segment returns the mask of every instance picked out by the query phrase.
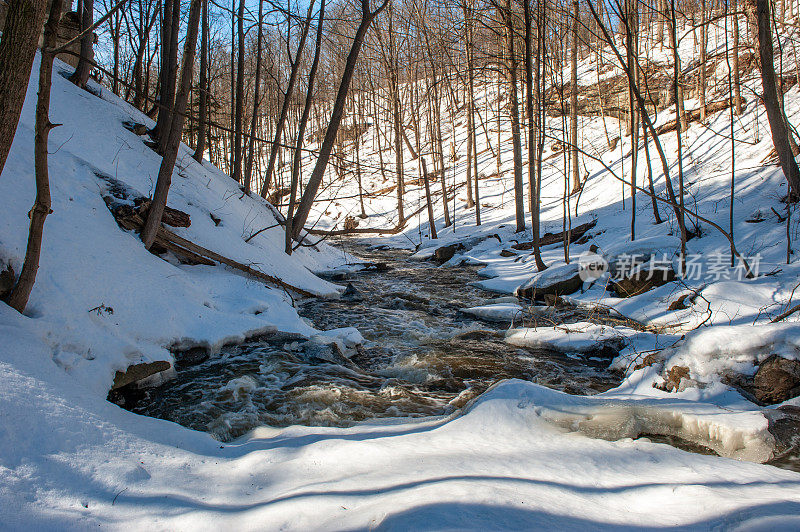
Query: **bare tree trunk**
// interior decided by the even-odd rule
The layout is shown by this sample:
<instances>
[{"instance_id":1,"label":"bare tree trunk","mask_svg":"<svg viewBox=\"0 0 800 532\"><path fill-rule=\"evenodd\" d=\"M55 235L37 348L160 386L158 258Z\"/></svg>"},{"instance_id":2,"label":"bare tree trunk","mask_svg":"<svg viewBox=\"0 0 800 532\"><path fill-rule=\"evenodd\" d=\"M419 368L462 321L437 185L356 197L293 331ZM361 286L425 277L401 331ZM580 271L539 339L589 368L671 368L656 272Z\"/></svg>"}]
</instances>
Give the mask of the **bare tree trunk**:
<instances>
[{"instance_id":1,"label":"bare tree trunk","mask_svg":"<svg viewBox=\"0 0 800 532\"><path fill-rule=\"evenodd\" d=\"M47 14L48 0L8 0L6 18L0 42L0 175L1 175L16 132L29 81L38 40L43 23Z\"/></svg>"},{"instance_id":2,"label":"bare tree trunk","mask_svg":"<svg viewBox=\"0 0 800 532\"><path fill-rule=\"evenodd\" d=\"M525 231L525 218L521 144L519 117L519 107L517 93L517 60L515 50L515 39L511 1L507 0L503 12L505 26L507 74L509 100L508 104L511 118L514 165L514 181L516 225L516 232Z\"/></svg>"},{"instance_id":3,"label":"bare tree trunk","mask_svg":"<svg viewBox=\"0 0 800 532\"><path fill-rule=\"evenodd\" d=\"M345 66L330 119L317 161L297 210L292 231L293 238L297 240L310 212L311 207L325 172L341 121L347 96L359 53L367 31L372 21L387 6L388 0L384 0L382 4L374 11L369 10L369 0L361 0L362 9L361 20L355 35Z\"/></svg>"},{"instance_id":4,"label":"bare tree trunk","mask_svg":"<svg viewBox=\"0 0 800 532\"><path fill-rule=\"evenodd\" d=\"M150 249L155 239L167 201L168 194L180 144L189 92L191 87L192 74L196 51L198 29L201 11L202 0L192 0L189 15L187 32L184 45L183 64L179 86L175 98L175 104L172 122L169 128L169 136L166 149L163 155L153 197L141 235L146 248Z\"/></svg>"},{"instance_id":5,"label":"bare tree trunk","mask_svg":"<svg viewBox=\"0 0 800 532\"><path fill-rule=\"evenodd\" d=\"M525 50L526 96L525 102L528 125L528 162L530 209L532 217L532 231L533 239L532 246L537 268L540 272L547 267L542 260L539 243L539 218L538 214L540 205L536 181L536 114L534 108L534 91L533 24L530 6L530 0L522 0L523 4L525 28Z\"/></svg>"},{"instance_id":6,"label":"bare tree trunk","mask_svg":"<svg viewBox=\"0 0 800 532\"><path fill-rule=\"evenodd\" d=\"M292 99L300 65L300 62L308 33L314 5L314 0L310 0L309 5L308 12L302 27L300 39L296 55L291 66L291 72L280 113L275 130L274 139L270 150L270 154L261 191L261 196L266 197L268 189L270 185L273 172L288 112Z\"/></svg>"},{"instance_id":7,"label":"bare tree trunk","mask_svg":"<svg viewBox=\"0 0 800 532\"><path fill-rule=\"evenodd\" d=\"M430 239L438 239L436 228L435 221L433 212L431 196L428 173L426 163L424 157L420 157L421 161L423 173L423 179L426 196L426 200L429 223Z\"/></svg>"},{"instance_id":8,"label":"bare tree trunk","mask_svg":"<svg viewBox=\"0 0 800 532\"><path fill-rule=\"evenodd\" d=\"M164 18L162 22L162 60L160 80L161 84L157 123L152 134L159 142L159 152L163 154L166 149L167 141L169 134L169 128L172 122L172 114L175 96L175 88L178 64L177 54L178 48L178 36L180 24L180 0L164 0Z\"/></svg>"},{"instance_id":9,"label":"bare tree trunk","mask_svg":"<svg viewBox=\"0 0 800 532\"><path fill-rule=\"evenodd\" d=\"M571 38L572 42L571 57L571 69L570 118L570 157L572 168L572 192L574 193L580 190L581 184L578 153L578 121L577 108L578 80L577 76L578 42L579 5L578 0L573 0L573 14Z\"/></svg>"},{"instance_id":10,"label":"bare tree trunk","mask_svg":"<svg viewBox=\"0 0 800 532\"><path fill-rule=\"evenodd\" d=\"M93 32L87 32L81 40L79 61L75 71L69 79L79 87L85 89L89 78L91 67L93 51L92 48ZM91 27L93 23L93 8L94 0L82 0L82 8L80 28L82 32Z\"/></svg>"},{"instance_id":11,"label":"bare tree trunk","mask_svg":"<svg viewBox=\"0 0 800 532\"><path fill-rule=\"evenodd\" d=\"M684 191L684 185L681 132L686 126L686 118L683 109L682 93L680 82L680 58L678 53L677 40L676 0L671 0L670 10L671 14L670 32L673 55L673 65L674 77L673 92L676 103L676 126L679 190L678 205L675 205L675 213L681 233L681 275L685 274L685 266L687 234L685 224ZM654 141L658 144L658 139L654 136ZM668 187L671 185L668 179Z\"/></svg>"},{"instance_id":12,"label":"bare tree trunk","mask_svg":"<svg viewBox=\"0 0 800 532\"><path fill-rule=\"evenodd\" d=\"M293 163L290 190L290 197L287 211L285 237L285 253L291 255L292 250L292 237L295 205L300 179L300 170L302 155L302 147L306 128L313 104L313 97L314 85L318 67L321 49L326 0L321 0L315 44L315 53L308 76L307 88L305 104L298 128L296 140L296 146L293 156Z\"/></svg>"},{"instance_id":13,"label":"bare tree trunk","mask_svg":"<svg viewBox=\"0 0 800 532\"><path fill-rule=\"evenodd\" d=\"M250 191L253 165L253 161L255 156L255 139L261 95L260 94L260 89L262 62L263 30L263 6L264 0L259 0L258 28L257 33L256 66L254 84L253 106L248 143L248 157L246 163L244 179L244 185L245 191Z\"/></svg>"},{"instance_id":14,"label":"bare tree trunk","mask_svg":"<svg viewBox=\"0 0 800 532\"><path fill-rule=\"evenodd\" d=\"M734 101L734 112L738 117L742 112L741 85L739 59L739 51L740 45L737 0L731 0L731 9L733 13L732 21L733 27L733 54L732 58Z\"/></svg>"},{"instance_id":15,"label":"bare tree trunk","mask_svg":"<svg viewBox=\"0 0 800 532\"><path fill-rule=\"evenodd\" d=\"M465 21L465 46L466 50L468 83L466 96L467 102L467 172L466 176L467 182L467 208L470 208L476 204L473 197L471 180L473 157L473 145L472 138L475 134L474 115L474 63L472 33L472 0L467 0L462 5Z\"/></svg>"},{"instance_id":16,"label":"bare tree trunk","mask_svg":"<svg viewBox=\"0 0 800 532\"><path fill-rule=\"evenodd\" d=\"M707 81L706 67L707 59L707 19L708 21L706 0L701 0L700 5L701 13L700 36L700 70L698 78L698 91L700 103L700 119L702 123L706 123L707 111L707 101L706 97Z\"/></svg>"},{"instance_id":17,"label":"bare tree trunk","mask_svg":"<svg viewBox=\"0 0 800 532\"><path fill-rule=\"evenodd\" d=\"M768 119L775 149L780 161L781 167L790 187L789 200L794 202L800 199L800 171L794 157L789 139L790 135L777 91L775 76L769 0L756 0L759 53L760 57L764 104Z\"/></svg>"},{"instance_id":18,"label":"bare tree trunk","mask_svg":"<svg viewBox=\"0 0 800 532\"><path fill-rule=\"evenodd\" d=\"M63 7L62 0L53 0L45 30L39 74L39 90L36 108L34 150L36 193L35 203L29 214L30 222L26 253L22 269L18 280L8 297L7 304L21 313L25 310L36 279L41 251L45 219L51 211L51 202L48 167L48 142L49 132L54 126L49 120L49 111L54 55L53 50L56 46L58 25Z\"/></svg>"},{"instance_id":19,"label":"bare tree trunk","mask_svg":"<svg viewBox=\"0 0 800 532\"><path fill-rule=\"evenodd\" d=\"M209 31L208 4L208 0L202 0L202 30L199 87L199 115L196 148L195 152L193 156L196 161L202 163L206 143L208 111L207 107L210 88L208 79Z\"/></svg>"},{"instance_id":20,"label":"bare tree trunk","mask_svg":"<svg viewBox=\"0 0 800 532\"><path fill-rule=\"evenodd\" d=\"M239 4L237 26L238 43L237 62L237 69L235 91L234 120L233 159L233 171L231 176L238 182L242 182L243 134L244 108L244 68L245 43L244 20L244 12L245 0L240 0ZM249 192L247 186L244 191Z\"/></svg>"}]
</instances>

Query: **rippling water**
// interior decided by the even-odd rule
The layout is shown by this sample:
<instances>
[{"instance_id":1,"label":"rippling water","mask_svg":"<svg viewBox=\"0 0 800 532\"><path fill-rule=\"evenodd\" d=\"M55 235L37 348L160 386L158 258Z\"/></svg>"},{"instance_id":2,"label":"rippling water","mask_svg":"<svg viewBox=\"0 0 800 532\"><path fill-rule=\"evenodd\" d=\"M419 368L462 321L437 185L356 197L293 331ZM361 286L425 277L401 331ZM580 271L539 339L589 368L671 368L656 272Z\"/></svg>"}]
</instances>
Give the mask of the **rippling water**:
<instances>
[{"instance_id":1,"label":"rippling water","mask_svg":"<svg viewBox=\"0 0 800 532\"><path fill-rule=\"evenodd\" d=\"M171 420L191 428L209 432L222 441L233 439L258 426L319 425L346 426L368 419L392 417L416 417L450 413L503 378L521 378L571 393L592 394L617 385L621 376L606 369L613 353L580 355L514 347L503 342L503 330L509 325L481 322L461 314L458 309L483 304L494 295L468 285L477 278L474 267L439 268L432 262L409 261L407 252L372 249L347 241L348 250L369 261L386 263L388 270L351 273L348 279L335 279L342 284L350 283L349 296L339 300L309 300L300 304L299 311L320 329L355 326L367 341L349 361L325 348L283 334L227 347L199 364L179 364L176 378L156 388L146 389L128 398L126 407L140 414ZM554 310L545 318L559 323L580 319L571 310Z\"/></svg>"}]
</instances>

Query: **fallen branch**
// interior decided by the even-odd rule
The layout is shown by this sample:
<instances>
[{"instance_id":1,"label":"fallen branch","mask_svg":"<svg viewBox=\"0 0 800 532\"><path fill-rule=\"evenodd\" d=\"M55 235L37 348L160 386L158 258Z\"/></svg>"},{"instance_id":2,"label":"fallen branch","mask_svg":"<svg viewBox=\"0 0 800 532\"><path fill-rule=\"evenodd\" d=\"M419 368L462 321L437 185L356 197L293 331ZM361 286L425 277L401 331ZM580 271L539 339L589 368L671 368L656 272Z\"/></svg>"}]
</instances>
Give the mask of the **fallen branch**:
<instances>
[{"instance_id":1,"label":"fallen branch","mask_svg":"<svg viewBox=\"0 0 800 532\"><path fill-rule=\"evenodd\" d=\"M213 265L220 263L243 272L250 276L306 297L317 297L313 293L285 282L278 278L255 269L247 265L226 257L192 242L172 232L162 225L158 228L154 244L183 257L196 264ZM110 197L103 197L119 225L123 228L128 230L141 231L144 224L144 219L140 213L126 204L120 204Z\"/></svg>"},{"instance_id":2,"label":"fallen branch","mask_svg":"<svg viewBox=\"0 0 800 532\"><path fill-rule=\"evenodd\" d=\"M545 246L563 242L568 233L570 242L573 242L581 237L597 225L597 219L575 227L570 230L556 233L547 233L541 236L539 240L539 246ZM532 249L533 242L521 242L510 246L514 249L519 250L528 250Z\"/></svg>"},{"instance_id":3,"label":"fallen branch","mask_svg":"<svg viewBox=\"0 0 800 532\"><path fill-rule=\"evenodd\" d=\"M731 98L727 98L727 99L707 104L706 111L709 114L727 109L731 107ZM657 133L660 135L671 132L676 130L677 126L677 122L673 120L662 125L656 128ZM701 117L701 109L697 109L684 112L685 119L689 123L699 121Z\"/></svg>"},{"instance_id":4,"label":"fallen branch","mask_svg":"<svg viewBox=\"0 0 800 532\"><path fill-rule=\"evenodd\" d=\"M793 314L798 311L800 311L800 304L798 304L786 311L777 316L770 321L770 323L775 323L779 322Z\"/></svg>"}]
</instances>

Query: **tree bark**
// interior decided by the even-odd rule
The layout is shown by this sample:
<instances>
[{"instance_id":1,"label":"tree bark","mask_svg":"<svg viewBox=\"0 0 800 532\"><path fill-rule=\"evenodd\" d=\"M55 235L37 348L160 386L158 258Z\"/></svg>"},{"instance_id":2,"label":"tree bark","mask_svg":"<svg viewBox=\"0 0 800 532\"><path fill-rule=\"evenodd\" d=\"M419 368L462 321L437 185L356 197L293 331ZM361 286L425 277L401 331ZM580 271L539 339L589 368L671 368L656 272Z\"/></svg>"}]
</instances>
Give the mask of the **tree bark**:
<instances>
[{"instance_id":1,"label":"tree bark","mask_svg":"<svg viewBox=\"0 0 800 532\"><path fill-rule=\"evenodd\" d=\"M242 182L242 165L243 151L242 147L243 133L244 93L244 67L245 43L244 20L244 12L245 0L240 0L238 9L237 32L238 36L237 69L235 92L234 119L233 164L233 168L232 177L238 182ZM246 186L244 191L248 192L249 190Z\"/></svg>"},{"instance_id":2,"label":"tree bark","mask_svg":"<svg viewBox=\"0 0 800 532\"><path fill-rule=\"evenodd\" d=\"M251 190L251 184L252 172L255 155L255 136L258 119L258 113L260 105L260 87L262 64L263 24L263 6L264 0L259 0L258 26L257 35L256 65L254 85L253 108L250 127L248 143L248 157L246 163L244 177L244 186L246 191Z\"/></svg>"},{"instance_id":3,"label":"tree bark","mask_svg":"<svg viewBox=\"0 0 800 532\"><path fill-rule=\"evenodd\" d=\"M159 152L163 154L166 148L170 128L172 121L172 113L175 97L175 87L178 67L177 62L178 37L180 22L180 0L164 0L164 17L162 21L162 61L160 79L160 96L158 104L158 116L156 125L152 135L159 143Z\"/></svg>"},{"instance_id":4,"label":"tree bark","mask_svg":"<svg viewBox=\"0 0 800 532\"><path fill-rule=\"evenodd\" d=\"M790 201L794 202L800 199L800 172L792 151L789 139L790 135L777 91L774 67L773 47L771 31L771 21L769 0L756 0L758 39L764 104L768 119L775 149L782 169L790 188L789 197Z\"/></svg>"},{"instance_id":5,"label":"tree bark","mask_svg":"<svg viewBox=\"0 0 800 532\"><path fill-rule=\"evenodd\" d=\"M508 102L511 119L514 166L514 181L516 225L516 232L525 231L524 191L523 187L521 141L519 119L519 107L517 93L517 60L515 50L515 39L513 23L513 13L510 0L507 0L503 13L505 25L506 51L506 62L509 102Z\"/></svg>"},{"instance_id":6,"label":"tree bark","mask_svg":"<svg viewBox=\"0 0 800 532\"><path fill-rule=\"evenodd\" d=\"M208 111L207 107L210 88L208 80L209 31L210 33L208 13L208 0L202 0L202 26L201 49L199 85L199 107L198 111L199 115L196 148L193 156L196 161L202 163L206 143Z\"/></svg>"},{"instance_id":7,"label":"tree bark","mask_svg":"<svg viewBox=\"0 0 800 532\"><path fill-rule=\"evenodd\" d=\"M573 13L571 37L572 42L571 57L571 76L570 81L571 85L570 100L570 156L572 175L572 193L579 191L581 186L578 152L578 121L577 110L578 80L577 76L579 5L578 0L573 0Z\"/></svg>"},{"instance_id":8,"label":"tree bark","mask_svg":"<svg viewBox=\"0 0 800 532\"><path fill-rule=\"evenodd\" d=\"M525 27L525 57L526 79L526 110L528 125L528 167L530 207L532 219L532 247L538 271L542 271L547 268L541 257L539 238L539 212L540 206L536 175L536 122L537 118L534 106L534 92L533 23L529 0L523 0L523 7Z\"/></svg>"},{"instance_id":9,"label":"tree bark","mask_svg":"<svg viewBox=\"0 0 800 532\"><path fill-rule=\"evenodd\" d=\"M87 32L81 40L79 61L75 71L69 78L74 84L81 88L85 89L89 78L91 67L93 51L92 48L93 32ZM82 3L83 12L81 14L81 23L80 28L82 32L87 30L93 23L93 6L94 0L83 0Z\"/></svg>"},{"instance_id":10,"label":"tree bark","mask_svg":"<svg viewBox=\"0 0 800 532\"><path fill-rule=\"evenodd\" d=\"M16 132L30 77L35 53L41 29L47 14L48 0L8 0L6 19L0 43L0 175L1 175Z\"/></svg>"}]
</instances>

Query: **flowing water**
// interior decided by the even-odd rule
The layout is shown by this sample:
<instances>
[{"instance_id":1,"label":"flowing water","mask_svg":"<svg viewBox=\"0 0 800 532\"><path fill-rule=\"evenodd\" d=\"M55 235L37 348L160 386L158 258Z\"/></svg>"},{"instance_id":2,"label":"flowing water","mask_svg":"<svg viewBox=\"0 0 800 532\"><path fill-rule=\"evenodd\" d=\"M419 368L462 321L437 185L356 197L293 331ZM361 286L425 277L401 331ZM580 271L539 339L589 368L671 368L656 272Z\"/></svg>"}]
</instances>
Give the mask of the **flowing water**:
<instances>
[{"instance_id":1,"label":"flowing water","mask_svg":"<svg viewBox=\"0 0 800 532\"><path fill-rule=\"evenodd\" d=\"M125 407L145 415L171 420L194 429L210 432L220 440L230 440L258 426L319 425L346 426L368 419L395 417L416 417L451 413L501 379L512 378L525 379L574 394L592 394L617 386L622 376L607 369L613 353L568 354L542 349L518 348L505 343L502 336L509 324L484 322L464 315L459 309L484 304L495 295L469 285L477 278L475 266L439 267L434 263L409 260L407 251L373 249L348 240L348 250L369 262L386 264L386 268L373 268L333 279L340 284L351 283L346 295L338 300L309 300L299 304L299 312L319 329L356 327L367 341L348 360L335 350L286 335L273 335L226 348L202 361L178 354L177 377L156 388L145 389L127 398ZM546 319L558 322L578 321L581 317L575 309L554 309Z\"/></svg>"}]
</instances>

